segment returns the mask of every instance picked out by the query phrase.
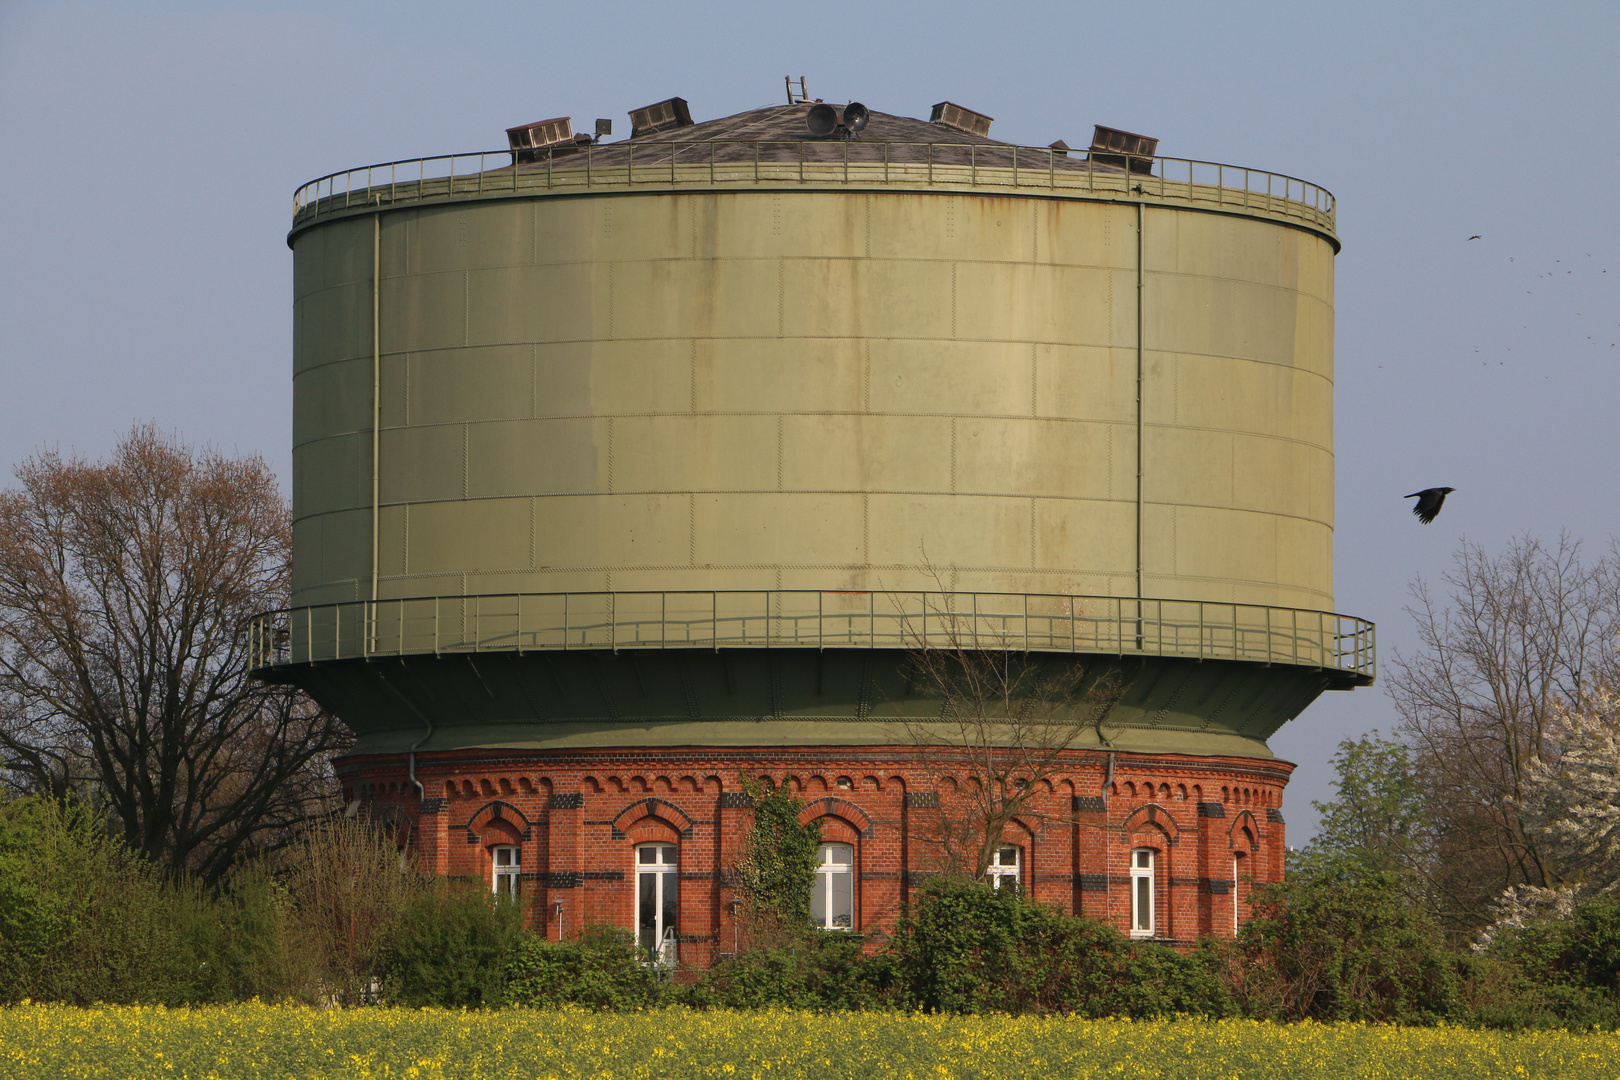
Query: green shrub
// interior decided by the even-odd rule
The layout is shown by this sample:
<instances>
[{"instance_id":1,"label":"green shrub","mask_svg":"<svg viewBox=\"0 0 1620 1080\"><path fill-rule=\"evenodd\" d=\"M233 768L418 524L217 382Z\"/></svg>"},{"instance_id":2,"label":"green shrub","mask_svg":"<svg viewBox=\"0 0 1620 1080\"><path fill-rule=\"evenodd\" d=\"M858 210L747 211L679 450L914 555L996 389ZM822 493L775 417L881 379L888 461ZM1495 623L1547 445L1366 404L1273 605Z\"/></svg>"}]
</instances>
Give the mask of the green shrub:
<instances>
[{"instance_id":1,"label":"green shrub","mask_svg":"<svg viewBox=\"0 0 1620 1080\"><path fill-rule=\"evenodd\" d=\"M1094 919L1064 915L1011 889L993 890L982 884L947 878L935 880L918 893L912 913L900 921L891 949L897 1000L905 1006L940 1012L973 1013L995 1012L1032 1013L1060 1011L1090 1016L1229 1015L1237 1008L1221 976L1227 958L1207 949L1185 956L1163 945L1131 942L1109 925Z\"/></svg>"},{"instance_id":2,"label":"green shrub","mask_svg":"<svg viewBox=\"0 0 1620 1080\"><path fill-rule=\"evenodd\" d=\"M99 821L84 807L38 796L0 802L0 1000L34 999L84 1004L92 1002L178 1004L224 1000L233 997L235 978L219 947L229 935L219 906L194 881L169 882L104 831Z\"/></svg>"},{"instance_id":3,"label":"green shrub","mask_svg":"<svg viewBox=\"0 0 1620 1080\"><path fill-rule=\"evenodd\" d=\"M810 929L800 933L796 940L724 958L679 992L680 1001L693 1006L750 1009L777 1007L784 1008L841 1010L880 1007L888 1000L887 958L862 956L862 939L847 934Z\"/></svg>"},{"instance_id":4,"label":"green shrub","mask_svg":"<svg viewBox=\"0 0 1620 1080\"><path fill-rule=\"evenodd\" d=\"M483 887L441 882L408 899L383 932L378 966L383 976L384 996L391 1002L410 1006L471 1007L498 1004L503 1000L507 961L521 932L521 911L516 904L497 900Z\"/></svg>"},{"instance_id":5,"label":"green shrub","mask_svg":"<svg viewBox=\"0 0 1620 1080\"><path fill-rule=\"evenodd\" d=\"M1461 991L1462 962L1427 913L1408 900L1401 880L1395 874L1365 870L1355 863L1339 862L1305 873L1291 874L1283 883L1256 885L1251 902L1253 914L1239 933L1240 962L1234 979L1239 997L1248 1015L1287 1020L1350 1021L1425 1023L1461 1018L1467 1013Z\"/></svg>"},{"instance_id":6,"label":"green shrub","mask_svg":"<svg viewBox=\"0 0 1620 1080\"><path fill-rule=\"evenodd\" d=\"M1504 1028L1565 1027L1571 1029L1620 1028L1620 903L1611 897L1602 897L1579 904L1569 919L1539 919L1521 927L1500 929L1485 956L1471 960L1469 991L1477 1022L1485 1026Z\"/></svg>"},{"instance_id":7,"label":"green shrub","mask_svg":"<svg viewBox=\"0 0 1620 1080\"><path fill-rule=\"evenodd\" d=\"M503 968L504 990L501 1000L506 1004L541 1008L569 1004L612 1010L645 1007L659 1003L669 994L669 982L655 969L638 961L632 932L613 926L590 925L578 939L554 944L527 933L514 941Z\"/></svg>"}]
</instances>

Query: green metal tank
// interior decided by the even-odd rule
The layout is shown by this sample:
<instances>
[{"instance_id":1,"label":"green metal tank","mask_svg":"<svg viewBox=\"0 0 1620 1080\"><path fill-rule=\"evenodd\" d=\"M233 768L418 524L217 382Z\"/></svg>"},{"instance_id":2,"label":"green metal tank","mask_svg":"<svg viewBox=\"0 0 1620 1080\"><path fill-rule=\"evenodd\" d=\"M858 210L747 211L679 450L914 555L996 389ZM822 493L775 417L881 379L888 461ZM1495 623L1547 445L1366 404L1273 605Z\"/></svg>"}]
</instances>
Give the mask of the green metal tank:
<instances>
[{"instance_id":1,"label":"green metal tank","mask_svg":"<svg viewBox=\"0 0 1620 1080\"><path fill-rule=\"evenodd\" d=\"M260 625L261 670L303 684L358 730L360 753L469 746L892 743L894 716L928 715L899 672L903 650L952 637L1125 671L1130 687L1111 717L1115 748L1269 756L1263 740L1322 691L1372 681L1372 626L1332 612L1334 206L1325 190L1279 174L1180 159L1010 147L964 124L874 114L855 138L816 137L801 103L636 134L631 140L382 165L322 179L300 193L294 219L294 607Z\"/></svg>"}]
</instances>

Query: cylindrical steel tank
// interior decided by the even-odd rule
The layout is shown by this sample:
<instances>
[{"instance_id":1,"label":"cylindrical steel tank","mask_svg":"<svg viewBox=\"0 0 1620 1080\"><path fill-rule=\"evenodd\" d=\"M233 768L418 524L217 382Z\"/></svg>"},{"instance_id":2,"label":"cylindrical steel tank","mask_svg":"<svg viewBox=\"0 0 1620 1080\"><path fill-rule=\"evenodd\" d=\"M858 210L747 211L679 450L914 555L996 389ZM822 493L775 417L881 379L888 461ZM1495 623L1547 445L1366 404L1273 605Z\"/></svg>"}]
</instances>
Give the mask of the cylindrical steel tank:
<instances>
[{"instance_id":1,"label":"cylindrical steel tank","mask_svg":"<svg viewBox=\"0 0 1620 1080\"><path fill-rule=\"evenodd\" d=\"M811 140L792 105L505 167L497 159L374 167L316 183L294 218L294 610L264 627L265 669L299 681L351 722L369 753L420 747L893 742L878 720L919 709L892 660L949 620L984 645L1115 660L1132 682L1116 709L1117 748L1268 756L1263 739L1323 690L1371 681L1371 626L1332 613L1333 216L1330 196L1308 183L1249 170L1159 158L1145 174L878 113L856 143Z\"/></svg>"}]
</instances>

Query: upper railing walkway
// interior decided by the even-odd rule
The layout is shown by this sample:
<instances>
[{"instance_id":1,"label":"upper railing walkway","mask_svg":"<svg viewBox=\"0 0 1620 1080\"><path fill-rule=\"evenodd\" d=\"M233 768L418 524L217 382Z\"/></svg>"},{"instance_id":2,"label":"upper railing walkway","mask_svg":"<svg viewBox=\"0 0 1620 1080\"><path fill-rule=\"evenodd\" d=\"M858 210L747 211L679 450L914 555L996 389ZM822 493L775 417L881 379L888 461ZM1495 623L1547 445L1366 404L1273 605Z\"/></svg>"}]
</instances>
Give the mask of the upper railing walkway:
<instances>
[{"instance_id":1,"label":"upper railing walkway","mask_svg":"<svg viewBox=\"0 0 1620 1080\"><path fill-rule=\"evenodd\" d=\"M265 613L252 622L252 667L259 669L323 661L425 655L640 649L784 648L975 649L1170 657L1294 665L1330 670L1359 683L1371 683L1375 674L1374 624L1358 618L1329 612L1213 602L1047 594L763 590L755 591L621 592L473 595L337 603Z\"/></svg>"},{"instance_id":2,"label":"upper railing walkway","mask_svg":"<svg viewBox=\"0 0 1620 1080\"><path fill-rule=\"evenodd\" d=\"M471 152L382 163L332 173L301 186L294 195L293 231L332 217L416 203L643 188L668 189L800 185L811 187L988 190L1165 202L1296 222L1335 236L1335 198L1326 189L1297 177L1223 163L1164 157L1134 159L1151 167L1151 175L1051 148L949 143L706 140L689 142L616 143L524 152L535 157L514 166L511 151Z\"/></svg>"}]
</instances>

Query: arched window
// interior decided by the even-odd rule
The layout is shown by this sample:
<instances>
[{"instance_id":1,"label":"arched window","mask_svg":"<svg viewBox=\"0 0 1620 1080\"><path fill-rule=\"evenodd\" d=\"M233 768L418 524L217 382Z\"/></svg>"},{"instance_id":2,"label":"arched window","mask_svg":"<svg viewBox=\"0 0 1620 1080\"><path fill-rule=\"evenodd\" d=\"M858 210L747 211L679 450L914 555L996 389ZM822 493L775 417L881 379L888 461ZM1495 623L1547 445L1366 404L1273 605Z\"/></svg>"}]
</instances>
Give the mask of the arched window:
<instances>
[{"instance_id":1,"label":"arched window","mask_svg":"<svg viewBox=\"0 0 1620 1080\"><path fill-rule=\"evenodd\" d=\"M993 855L991 863L986 872L987 877L993 889L1000 889L1005 882L1016 888L1021 886L1021 850L1018 846L1004 844L997 847Z\"/></svg>"},{"instance_id":2,"label":"arched window","mask_svg":"<svg viewBox=\"0 0 1620 1080\"><path fill-rule=\"evenodd\" d=\"M678 874L677 847L666 843L647 843L636 847L637 917L637 947L643 962L672 967L677 958Z\"/></svg>"},{"instance_id":3,"label":"arched window","mask_svg":"<svg viewBox=\"0 0 1620 1080\"><path fill-rule=\"evenodd\" d=\"M498 896L514 900L518 899L520 893L521 857L520 848L513 845L500 845L492 848L492 891Z\"/></svg>"},{"instance_id":4,"label":"arched window","mask_svg":"<svg viewBox=\"0 0 1620 1080\"><path fill-rule=\"evenodd\" d=\"M1130 933L1132 937L1152 937L1155 932L1155 851L1147 848L1138 848L1131 852L1130 868L1131 928Z\"/></svg>"},{"instance_id":5,"label":"arched window","mask_svg":"<svg viewBox=\"0 0 1620 1080\"><path fill-rule=\"evenodd\" d=\"M822 929L848 931L854 929L853 885L854 881L854 850L851 845L842 843L824 843L819 846L817 873L811 901L811 911L813 924Z\"/></svg>"}]
</instances>

